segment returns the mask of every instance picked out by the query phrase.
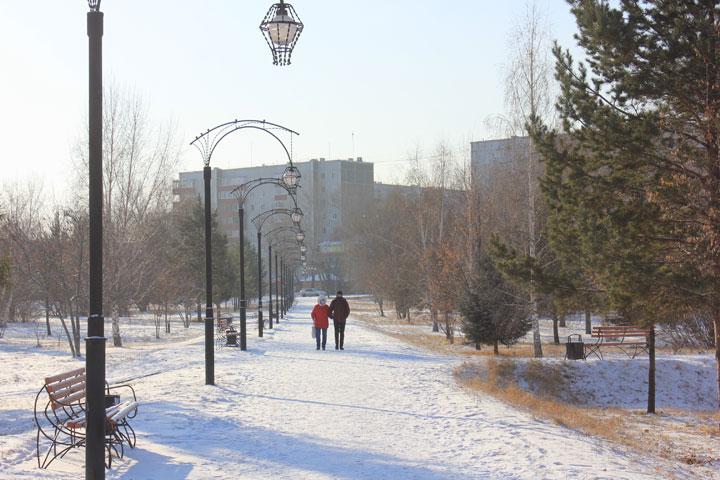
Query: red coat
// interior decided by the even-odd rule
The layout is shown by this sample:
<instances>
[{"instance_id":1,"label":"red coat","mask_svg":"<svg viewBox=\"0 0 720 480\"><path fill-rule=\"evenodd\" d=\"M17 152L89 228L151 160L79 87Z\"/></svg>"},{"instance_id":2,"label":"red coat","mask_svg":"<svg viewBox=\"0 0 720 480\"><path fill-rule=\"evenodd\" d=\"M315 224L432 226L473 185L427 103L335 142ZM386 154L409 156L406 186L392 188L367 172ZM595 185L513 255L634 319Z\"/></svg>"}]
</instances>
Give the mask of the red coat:
<instances>
[{"instance_id":1,"label":"red coat","mask_svg":"<svg viewBox=\"0 0 720 480\"><path fill-rule=\"evenodd\" d=\"M324 305L316 304L311 314L311 316L314 321L314 326L318 328L328 328L329 309L329 305Z\"/></svg>"}]
</instances>

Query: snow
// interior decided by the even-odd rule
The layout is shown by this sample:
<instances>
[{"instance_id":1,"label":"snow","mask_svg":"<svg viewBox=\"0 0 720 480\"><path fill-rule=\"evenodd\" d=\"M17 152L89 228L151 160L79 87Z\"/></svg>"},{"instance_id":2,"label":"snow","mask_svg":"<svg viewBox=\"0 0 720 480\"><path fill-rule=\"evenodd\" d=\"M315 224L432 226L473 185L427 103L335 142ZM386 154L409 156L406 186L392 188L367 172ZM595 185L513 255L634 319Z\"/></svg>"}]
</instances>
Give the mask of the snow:
<instances>
[{"instance_id":1,"label":"snow","mask_svg":"<svg viewBox=\"0 0 720 480\"><path fill-rule=\"evenodd\" d=\"M171 333L156 341L154 325L138 321L122 324L124 348L107 347L107 380L132 382L141 407L132 424L137 433L137 447L126 452L105 475L110 479L250 479L273 478L312 479L555 479L653 479L670 467L653 458L626 451L612 444L536 418L487 396L466 390L457 383L452 373L466 358L429 352L365 326L351 315L346 332L346 351L335 351L331 327L328 332L328 351L316 351L310 332L309 313L315 298L301 298L286 319L259 339L253 324L248 323L248 351L225 347L215 351L215 386L205 385L203 324L192 323L188 330L174 324ZM64 339L41 338L42 348L35 347L37 327L12 323L0 343L0 478L77 479L84 474L84 451L76 449L44 470L37 469L32 403L44 377L84 365L84 359L70 359ZM705 383L698 377L708 375L708 356L698 355L675 367L671 358L664 359L673 375L670 379L688 386ZM587 369L588 384L602 384L602 369L593 370L594 361L573 363L570 368ZM666 400L679 409L696 400L679 397ZM643 391L637 397L625 396L623 402L641 405ZM689 470L672 467L679 478L690 478ZM593 400L599 403L609 400L598 393Z\"/></svg>"}]
</instances>

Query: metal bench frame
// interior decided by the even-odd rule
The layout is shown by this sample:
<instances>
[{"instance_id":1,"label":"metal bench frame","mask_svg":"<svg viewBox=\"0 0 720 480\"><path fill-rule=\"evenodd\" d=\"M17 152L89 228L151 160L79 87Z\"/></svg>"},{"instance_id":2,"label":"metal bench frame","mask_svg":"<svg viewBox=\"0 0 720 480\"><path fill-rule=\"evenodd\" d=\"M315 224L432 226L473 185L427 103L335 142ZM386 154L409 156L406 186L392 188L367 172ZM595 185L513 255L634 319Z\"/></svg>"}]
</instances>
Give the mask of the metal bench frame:
<instances>
[{"instance_id":1,"label":"metal bench frame","mask_svg":"<svg viewBox=\"0 0 720 480\"><path fill-rule=\"evenodd\" d=\"M85 396L85 367L45 378L45 383L36 396L34 406L34 419L37 427L36 442L36 452L39 468L46 469L57 458L62 457L74 448L84 447L86 443ZM124 455L124 445L134 448L136 444L136 435L128 421L137 415L138 405L136 395L132 386L127 384L119 384L110 386L106 385L106 395L114 395L119 391L129 391L132 395L132 400L106 407L105 447L107 451L106 468L111 468L113 455L121 459ZM49 442L49 445L43 454L43 445ZM44 398L48 398L45 405L41 407Z\"/></svg>"}]
</instances>

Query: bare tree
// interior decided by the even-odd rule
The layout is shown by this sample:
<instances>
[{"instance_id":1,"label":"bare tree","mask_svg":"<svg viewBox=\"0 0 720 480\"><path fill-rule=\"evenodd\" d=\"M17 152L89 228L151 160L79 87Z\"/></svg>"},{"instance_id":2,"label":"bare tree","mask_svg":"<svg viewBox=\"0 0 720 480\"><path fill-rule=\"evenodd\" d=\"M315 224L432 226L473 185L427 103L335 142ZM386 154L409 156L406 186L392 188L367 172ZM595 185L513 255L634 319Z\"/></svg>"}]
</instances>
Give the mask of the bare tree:
<instances>
[{"instance_id":1,"label":"bare tree","mask_svg":"<svg viewBox=\"0 0 720 480\"><path fill-rule=\"evenodd\" d=\"M113 338L115 346L121 346L122 342L119 329L119 315L127 313L131 305L149 289L158 273L157 263L167 238L158 238L156 224L157 216L168 215L172 202L172 178L179 156L179 149L172 125L165 128L153 128L148 118L148 110L140 95L113 86L104 92L103 188L104 202L104 301L113 318ZM78 180L87 181L87 156L84 141L78 152Z\"/></svg>"},{"instance_id":2,"label":"bare tree","mask_svg":"<svg viewBox=\"0 0 720 480\"><path fill-rule=\"evenodd\" d=\"M532 134L537 128L541 119L544 124L554 124L553 64L551 60L552 53L549 35L549 30L536 5L532 3L527 5L523 16L519 18L508 42L512 50L510 61L506 68L505 85L505 99L507 114L495 119L495 123L504 131L505 135L513 137L524 134ZM541 199L538 187L538 179L542 174L532 142L514 142L511 160L524 170L527 187L525 194L526 229L524 233L525 241L525 250L530 257L537 258L539 245L544 243L539 206ZM534 350L535 357L542 357L542 348L539 329L539 301L531 282L528 294L530 303Z\"/></svg>"}]
</instances>

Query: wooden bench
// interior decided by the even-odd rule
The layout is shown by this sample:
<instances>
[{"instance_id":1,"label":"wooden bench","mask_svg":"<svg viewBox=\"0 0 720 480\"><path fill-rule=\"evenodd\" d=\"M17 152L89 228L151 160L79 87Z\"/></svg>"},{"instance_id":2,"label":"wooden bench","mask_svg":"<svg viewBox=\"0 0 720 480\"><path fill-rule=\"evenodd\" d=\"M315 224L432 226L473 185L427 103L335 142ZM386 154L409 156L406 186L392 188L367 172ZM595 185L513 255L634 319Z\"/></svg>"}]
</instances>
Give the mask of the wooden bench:
<instances>
[{"instance_id":1,"label":"wooden bench","mask_svg":"<svg viewBox=\"0 0 720 480\"><path fill-rule=\"evenodd\" d=\"M36 443L38 464L39 468L47 468L57 457L62 457L73 448L86 446L86 416L85 412L86 382L85 367L45 378L44 384L36 396L34 408L35 421L37 428ZM127 421L137 416L138 402L132 385L120 385L106 386L106 404L105 447L107 451L106 467L111 469L113 452L120 459L124 454L124 445L134 448L136 441L135 432ZM128 392L130 399L120 402L120 396L117 392ZM47 399L44 407L41 406L45 398Z\"/></svg>"},{"instance_id":2,"label":"wooden bench","mask_svg":"<svg viewBox=\"0 0 720 480\"><path fill-rule=\"evenodd\" d=\"M225 346L231 346L238 347L238 333L232 324L233 317L221 317L217 319L216 338L216 349Z\"/></svg>"},{"instance_id":3,"label":"wooden bench","mask_svg":"<svg viewBox=\"0 0 720 480\"><path fill-rule=\"evenodd\" d=\"M585 357L594 354L603 360L602 347L616 347L623 351L629 358L633 359L638 355L644 352L648 354L648 342L649 330L630 326L594 326L592 329L591 337L596 339L595 343L588 343L584 345L585 351Z\"/></svg>"}]
</instances>

